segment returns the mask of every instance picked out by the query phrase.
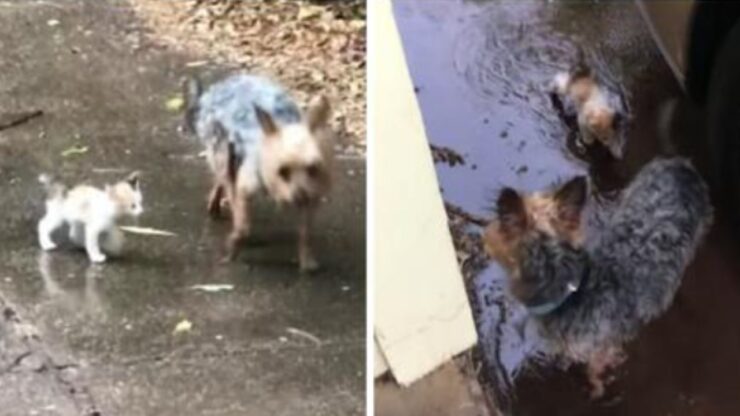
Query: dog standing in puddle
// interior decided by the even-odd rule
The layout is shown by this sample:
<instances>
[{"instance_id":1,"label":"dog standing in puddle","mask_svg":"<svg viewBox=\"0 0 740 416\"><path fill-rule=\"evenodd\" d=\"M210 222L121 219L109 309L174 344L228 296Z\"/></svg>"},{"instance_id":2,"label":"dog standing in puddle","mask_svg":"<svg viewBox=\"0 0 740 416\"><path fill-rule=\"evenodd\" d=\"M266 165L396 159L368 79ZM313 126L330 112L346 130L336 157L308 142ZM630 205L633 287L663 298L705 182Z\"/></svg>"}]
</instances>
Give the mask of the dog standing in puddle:
<instances>
[{"instance_id":1,"label":"dog standing in puddle","mask_svg":"<svg viewBox=\"0 0 740 416\"><path fill-rule=\"evenodd\" d=\"M311 271L319 267L309 246L309 231L316 209L330 188L333 150L328 124L330 113L328 101L323 97L316 98L304 113L282 87L265 78L238 73L214 84L204 92L196 79L190 79L186 85L186 127L206 148L208 161L214 176L214 184L209 196L208 211L218 216L224 197L231 209L232 229L227 241L227 261L234 258L239 244L250 232L249 199L263 189L280 206L296 207L300 217L298 231L298 260L301 271Z\"/></svg>"},{"instance_id":2,"label":"dog standing in puddle","mask_svg":"<svg viewBox=\"0 0 740 416\"><path fill-rule=\"evenodd\" d=\"M587 245L583 242L582 213L588 198L588 186L585 177L574 178L550 193L521 194L510 188L503 189L497 200L497 218L486 228L483 240L488 254L506 269L511 293L516 300L525 306L542 337L553 345L557 355L573 363L586 363L593 397L602 396L605 390L604 374L624 361L622 346L636 336L640 328L666 311L671 304L687 267L712 222L713 211L706 184L689 162L681 158L657 158L643 168L624 191L602 234Z\"/></svg>"}]
</instances>

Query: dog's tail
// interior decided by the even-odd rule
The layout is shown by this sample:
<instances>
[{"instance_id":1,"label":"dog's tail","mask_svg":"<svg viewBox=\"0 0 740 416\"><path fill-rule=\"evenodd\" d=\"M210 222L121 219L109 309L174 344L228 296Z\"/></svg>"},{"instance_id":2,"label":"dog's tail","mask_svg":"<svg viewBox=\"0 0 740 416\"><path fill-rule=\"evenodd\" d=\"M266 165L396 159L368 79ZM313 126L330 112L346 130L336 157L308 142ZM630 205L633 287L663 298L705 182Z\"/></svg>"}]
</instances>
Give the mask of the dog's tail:
<instances>
[{"instance_id":1,"label":"dog's tail","mask_svg":"<svg viewBox=\"0 0 740 416\"><path fill-rule=\"evenodd\" d=\"M45 190L47 195L47 199L57 199L63 197L67 189L66 185L49 174L44 173L39 176L38 180L43 186Z\"/></svg>"},{"instance_id":2,"label":"dog's tail","mask_svg":"<svg viewBox=\"0 0 740 416\"><path fill-rule=\"evenodd\" d=\"M196 130L195 126L199 108L199 100L202 93L202 85L199 79L195 77L187 77L183 83L183 94L185 102L185 108L184 121L185 129L191 134L195 134Z\"/></svg>"},{"instance_id":3,"label":"dog's tail","mask_svg":"<svg viewBox=\"0 0 740 416\"><path fill-rule=\"evenodd\" d=\"M216 152L224 152L226 163L226 174L231 184L235 184L237 172L241 160L236 150L236 145L233 141L229 140L228 133L222 123L216 120L213 125L214 149L215 147Z\"/></svg>"},{"instance_id":4,"label":"dog's tail","mask_svg":"<svg viewBox=\"0 0 740 416\"><path fill-rule=\"evenodd\" d=\"M658 142L661 154L665 156L674 156L678 154L676 147L672 140L672 130L673 122L678 106L678 99L672 99L662 104L658 109L657 126Z\"/></svg>"}]
</instances>

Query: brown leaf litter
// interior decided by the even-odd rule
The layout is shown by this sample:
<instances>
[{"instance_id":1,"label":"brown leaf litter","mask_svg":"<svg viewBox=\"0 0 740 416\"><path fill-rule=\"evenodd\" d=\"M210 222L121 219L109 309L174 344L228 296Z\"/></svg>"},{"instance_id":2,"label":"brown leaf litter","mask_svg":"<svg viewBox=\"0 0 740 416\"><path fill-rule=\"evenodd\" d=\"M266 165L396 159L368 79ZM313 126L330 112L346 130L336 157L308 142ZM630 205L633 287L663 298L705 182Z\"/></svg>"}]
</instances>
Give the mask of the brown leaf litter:
<instances>
[{"instance_id":1,"label":"brown leaf litter","mask_svg":"<svg viewBox=\"0 0 740 416\"><path fill-rule=\"evenodd\" d=\"M336 1L283 0L263 1L223 0L192 0L172 1L150 0L129 0L137 14L154 34L154 41L226 64L235 65L248 71L270 75L291 89L299 101L306 103L312 95L320 93L327 95L335 106L334 126L347 145L364 154L366 128L365 119L366 84L365 69L366 40L365 2L360 0Z\"/></svg>"},{"instance_id":2,"label":"brown leaf litter","mask_svg":"<svg viewBox=\"0 0 740 416\"><path fill-rule=\"evenodd\" d=\"M432 153L433 159L435 163L442 163L447 164L451 167L458 165L465 165L465 161L464 157L451 148L442 146L438 146L430 144L430 148Z\"/></svg>"},{"instance_id":3,"label":"brown leaf litter","mask_svg":"<svg viewBox=\"0 0 740 416\"><path fill-rule=\"evenodd\" d=\"M488 257L484 250L481 235L481 231L488 223L487 219L467 212L461 208L445 201L445 207L448 219L448 225L456 252L458 263L467 286L475 275L485 268L488 262Z\"/></svg>"}]
</instances>

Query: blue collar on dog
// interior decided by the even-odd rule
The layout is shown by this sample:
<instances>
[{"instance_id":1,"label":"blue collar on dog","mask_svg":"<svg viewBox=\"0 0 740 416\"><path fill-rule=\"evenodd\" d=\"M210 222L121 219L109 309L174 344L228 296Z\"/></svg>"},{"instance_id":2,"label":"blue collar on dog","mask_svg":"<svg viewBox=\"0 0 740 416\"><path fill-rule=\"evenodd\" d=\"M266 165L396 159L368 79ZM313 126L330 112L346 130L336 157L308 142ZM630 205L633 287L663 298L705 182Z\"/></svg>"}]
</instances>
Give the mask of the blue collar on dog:
<instances>
[{"instance_id":1,"label":"blue collar on dog","mask_svg":"<svg viewBox=\"0 0 740 416\"><path fill-rule=\"evenodd\" d=\"M581 277L577 284L569 284L567 289L563 296L555 300L532 306L526 306L527 311L532 315L540 316L549 314L561 306L571 295L579 290L589 273L590 268L587 268Z\"/></svg>"}]
</instances>

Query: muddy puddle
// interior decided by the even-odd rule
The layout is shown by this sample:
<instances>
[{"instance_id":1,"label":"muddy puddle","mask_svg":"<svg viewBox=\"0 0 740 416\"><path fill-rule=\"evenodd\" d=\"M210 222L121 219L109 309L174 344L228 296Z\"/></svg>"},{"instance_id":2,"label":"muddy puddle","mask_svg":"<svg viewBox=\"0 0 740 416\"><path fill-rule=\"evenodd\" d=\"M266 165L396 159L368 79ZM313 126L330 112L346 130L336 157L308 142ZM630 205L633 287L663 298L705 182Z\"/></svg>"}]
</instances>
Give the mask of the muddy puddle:
<instances>
[{"instance_id":1,"label":"muddy puddle","mask_svg":"<svg viewBox=\"0 0 740 416\"><path fill-rule=\"evenodd\" d=\"M444 200L475 219L488 218L499 189L506 186L526 191L543 189L557 181L588 173L598 187L588 211L587 235L600 233L599 213L608 212L616 192L658 151L656 117L663 102L681 96L681 92L632 2L597 3L585 2L425 0L394 0L394 10L430 144L434 146L437 173ZM727 236L721 216L693 265L689 269L672 308L665 316L648 326L628 348L629 360L617 371L602 400L589 400L587 381L580 367L565 371L552 366L527 364L543 347L543 342L521 332L525 311L506 295L503 270L493 262L471 276L468 285L480 339L479 352L484 363L483 380L505 414L526 415L608 415L732 414L740 405L740 398L730 393L740 388L740 352L740 331L722 317L740 313L740 270L730 254L737 248ZM567 140L568 130L553 109L545 88L556 72L569 68L581 47L590 55L598 72L624 89L632 117L623 160L590 159L578 153ZM688 127L677 130L682 136L701 136L700 129ZM482 230L473 220L466 229L474 235Z\"/></svg>"}]
</instances>

